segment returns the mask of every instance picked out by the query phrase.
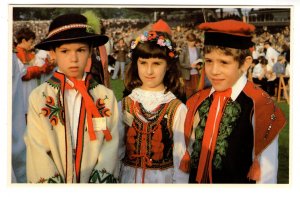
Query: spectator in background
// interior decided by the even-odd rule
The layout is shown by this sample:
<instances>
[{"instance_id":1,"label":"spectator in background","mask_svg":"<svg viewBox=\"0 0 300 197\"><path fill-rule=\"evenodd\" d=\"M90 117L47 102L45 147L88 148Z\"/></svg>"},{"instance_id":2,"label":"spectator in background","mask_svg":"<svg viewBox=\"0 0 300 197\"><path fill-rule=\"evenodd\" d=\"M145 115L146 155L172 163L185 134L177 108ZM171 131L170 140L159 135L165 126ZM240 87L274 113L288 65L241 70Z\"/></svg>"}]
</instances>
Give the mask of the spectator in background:
<instances>
[{"instance_id":1,"label":"spectator in background","mask_svg":"<svg viewBox=\"0 0 300 197\"><path fill-rule=\"evenodd\" d=\"M273 67L273 71L276 75L276 79L274 81L274 87L278 87L279 85L280 76L285 76L283 79L284 79L285 84L288 84L289 78L289 76L286 76L286 64L286 60L284 56L285 55L279 55L277 61L274 65ZM278 88L277 89L278 91Z\"/></svg>"},{"instance_id":2,"label":"spectator in background","mask_svg":"<svg viewBox=\"0 0 300 197\"><path fill-rule=\"evenodd\" d=\"M277 59L277 61L274 65L273 68L273 72L275 72L277 78L278 77L281 75L284 75L285 73L285 66L286 68L285 64L286 60L284 56L283 55L279 55Z\"/></svg>"},{"instance_id":3,"label":"spectator in background","mask_svg":"<svg viewBox=\"0 0 300 197\"><path fill-rule=\"evenodd\" d=\"M181 68L182 76L184 80L184 84L186 96L186 98L188 98L197 91L200 75L199 77L199 73L197 69L197 65L199 61L202 57L200 52L200 48L197 48L195 45L196 38L195 34L191 33L187 33L186 38L186 43L182 49L179 56L180 64Z\"/></svg>"},{"instance_id":4,"label":"spectator in background","mask_svg":"<svg viewBox=\"0 0 300 197\"><path fill-rule=\"evenodd\" d=\"M128 51L129 52L127 44L126 45L125 41L123 37L119 39L117 43L114 47L114 55L116 58L114 59L116 59L114 72L112 78L114 80L118 78L119 70L121 70L120 77L121 75L121 80L124 80L125 75L124 74L125 70L125 66L127 55Z\"/></svg>"},{"instance_id":5,"label":"spectator in background","mask_svg":"<svg viewBox=\"0 0 300 197\"><path fill-rule=\"evenodd\" d=\"M267 66L268 71L272 71L273 67L273 66L277 61L277 59L279 55L279 53L272 47L270 42L269 41L265 41L264 43L264 47L266 51L265 56L265 57L268 61L268 68Z\"/></svg>"},{"instance_id":6,"label":"spectator in background","mask_svg":"<svg viewBox=\"0 0 300 197\"><path fill-rule=\"evenodd\" d=\"M16 48L15 47L17 57L19 58L22 63L22 67L23 66L20 71L25 73L22 77L24 92L23 90L24 96L24 101L26 112L27 115L28 103L28 97L32 90L38 86L40 78L42 74L47 74L53 70L54 66L47 61L42 65L36 66L38 65L34 65L35 58L35 54L33 51L33 43L36 37L34 32L28 28L21 28L16 34L16 39L17 43Z\"/></svg>"},{"instance_id":7,"label":"spectator in background","mask_svg":"<svg viewBox=\"0 0 300 197\"><path fill-rule=\"evenodd\" d=\"M276 74L272 71L267 70L268 60L263 57L261 57L259 62L256 66L255 64L252 75L252 79L255 84L259 84L261 88L269 94L269 95L274 96L275 92L275 84Z\"/></svg>"}]
</instances>

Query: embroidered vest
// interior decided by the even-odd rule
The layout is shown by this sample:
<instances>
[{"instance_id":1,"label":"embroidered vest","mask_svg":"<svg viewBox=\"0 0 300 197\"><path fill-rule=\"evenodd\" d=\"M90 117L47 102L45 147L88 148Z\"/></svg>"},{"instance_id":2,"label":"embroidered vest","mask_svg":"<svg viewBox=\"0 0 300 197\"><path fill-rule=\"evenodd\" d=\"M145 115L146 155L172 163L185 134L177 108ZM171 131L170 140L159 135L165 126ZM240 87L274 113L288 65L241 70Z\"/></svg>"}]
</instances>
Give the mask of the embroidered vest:
<instances>
[{"instance_id":1,"label":"embroidered vest","mask_svg":"<svg viewBox=\"0 0 300 197\"><path fill-rule=\"evenodd\" d=\"M260 179L260 167L258 163L258 158L262 152L274 139L286 124L286 120L282 111L275 104L267 93L253 84L253 83L248 81L246 85L243 90L243 93L252 100L253 104L254 120L255 122L253 139L254 143L253 148L254 154L254 158L251 166L248 173L248 178L252 180L256 181ZM198 108L201 104L209 95L210 89L206 89L196 93L191 97L189 99L186 104L188 109L187 115L185 123L185 141L187 148L189 144L192 131L193 124L191 124L194 120L194 116ZM185 172L189 172L190 162L190 156L187 150L180 164L180 169Z\"/></svg>"},{"instance_id":2,"label":"embroidered vest","mask_svg":"<svg viewBox=\"0 0 300 197\"><path fill-rule=\"evenodd\" d=\"M251 99L245 95L246 94L242 92L235 101L229 101L225 107L224 113L221 122L216 144L216 148L214 152L212 168L212 177L213 183L255 183L247 178L247 174L252 163L253 139L253 127L251 122L251 118L253 114L253 103ZM204 126L200 121L195 131L198 142L194 142L193 149L191 156L191 164L189 182L192 183L197 183L196 178L201 146L196 145L198 144L202 145L203 133L204 129L198 129ZM211 103L207 102L212 98L207 98L199 107L198 109L203 109L203 105L209 103L209 107ZM202 119L206 119L206 115L198 110L197 112ZM236 113L226 113L229 111L236 111Z\"/></svg>"},{"instance_id":3,"label":"embroidered vest","mask_svg":"<svg viewBox=\"0 0 300 197\"><path fill-rule=\"evenodd\" d=\"M140 103L134 102L131 98L127 97L122 100L123 109L133 115L134 119L131 127L126 125L125 134L126 153L123 162L126 165L138 168L147 169L164 169L173 167L173 132L172 127L176 110L181 103L178 99L174 99L169 103L160 105L152 112L147 112ZM138 113L143 116L144 120L137 115Z\"/></svg>"}]
</instances>

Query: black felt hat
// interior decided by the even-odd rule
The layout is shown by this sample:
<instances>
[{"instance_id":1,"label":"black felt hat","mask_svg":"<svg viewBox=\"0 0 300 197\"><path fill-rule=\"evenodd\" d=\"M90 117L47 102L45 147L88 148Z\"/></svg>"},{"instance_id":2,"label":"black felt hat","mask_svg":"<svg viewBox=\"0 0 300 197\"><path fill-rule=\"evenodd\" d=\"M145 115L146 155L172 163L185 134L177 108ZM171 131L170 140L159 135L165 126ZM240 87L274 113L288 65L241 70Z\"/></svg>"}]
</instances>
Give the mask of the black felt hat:
<instances>
[{"instance_id":1,"label":"black felt hat","mask_svg":"<svg viewBox=\"0 0 300 197\"><path fill-rule=\"evenodd\" d=\"M209 22L203 23L198 26L199 29L205 31L204 34L205 37L204 42L205 45L211 45L241 49L247 49L253 46L254 44L252 41L252 34L255 30L255 26L241 21L233 20L221 20L223 21L213 22Z\"/></svg>"},{"instance_id":2,"label":"black felt hat","mask_svg":"<svg viewBox=\"0 0 300 197\"><path fill-rule=\"evenodd\" d=\"M46 50L49 50L54 45L58 43L71 42L81 41L82 42L92 43L94 47L104 45L108 41L108 37L103 35L95 34L93 28L87 24L87 18L82 15L78 14L66 14L57 17L50 24L48 33L46 38L36 45L35 48Z\"/></svg>"}]
</instances>

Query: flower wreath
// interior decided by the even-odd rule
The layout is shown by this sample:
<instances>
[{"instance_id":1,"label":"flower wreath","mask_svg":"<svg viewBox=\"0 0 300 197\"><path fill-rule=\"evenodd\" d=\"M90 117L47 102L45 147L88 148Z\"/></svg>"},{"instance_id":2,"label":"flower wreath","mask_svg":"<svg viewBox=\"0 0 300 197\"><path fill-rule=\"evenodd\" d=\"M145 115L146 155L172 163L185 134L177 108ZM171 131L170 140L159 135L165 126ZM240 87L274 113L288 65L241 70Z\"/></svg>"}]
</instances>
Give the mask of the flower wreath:
<instances>
[{"instance_id":1,"label":"flower wreath","mask_svg":"<svg viewBox=\"0 0 300 197\"><path fill-rule=\"evenodd\" d=\"M162 47L167 47L169 50L169 57L173 58L177 58L176 51L172 45L172 44L171 40L162 35L158 34L154 31L148 31L150 32L145 31L144 34L139 35L135 40L131 42L131 52L132 54L132 50L136 48L136 47L139 43L143 43L148 41L153 42L157 42L155 43Z\"/></svg>"}]
</instances>

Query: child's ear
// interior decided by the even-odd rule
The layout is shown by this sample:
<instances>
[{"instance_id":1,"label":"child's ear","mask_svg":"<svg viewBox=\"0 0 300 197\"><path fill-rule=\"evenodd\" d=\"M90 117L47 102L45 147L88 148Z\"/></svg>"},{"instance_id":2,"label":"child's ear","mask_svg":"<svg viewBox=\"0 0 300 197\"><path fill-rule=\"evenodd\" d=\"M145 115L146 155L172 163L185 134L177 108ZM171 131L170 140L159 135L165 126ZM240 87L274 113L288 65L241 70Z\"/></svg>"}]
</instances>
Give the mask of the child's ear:
<instances>
[{"instance_id":1,"label":"child's ear","mask_svg":"<svg viewBox=\"0 0 300 197\"><path fill-rule=\"evenodd\" d=\"M56 55L54 50L52 48L50 51L49 49L49 53L50 59L56 60Z\"/></svg>"},{"instance_id":2,"label":"child's ear","mask_svg":"<svg viewBox=\"0 0 300 197\"><path fill-rule=\"evenodd\" d=\"M240 68L244 73L247 72L248 68L251 66L253 59L251 56L247 56L245 59L244 63L243 64Z\"/></svg>"}]
</instances>

